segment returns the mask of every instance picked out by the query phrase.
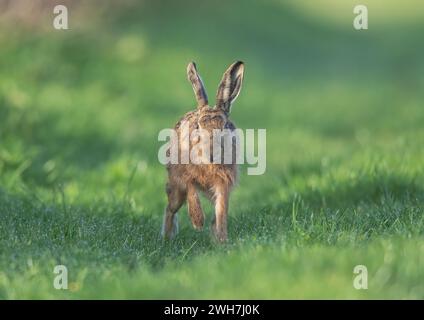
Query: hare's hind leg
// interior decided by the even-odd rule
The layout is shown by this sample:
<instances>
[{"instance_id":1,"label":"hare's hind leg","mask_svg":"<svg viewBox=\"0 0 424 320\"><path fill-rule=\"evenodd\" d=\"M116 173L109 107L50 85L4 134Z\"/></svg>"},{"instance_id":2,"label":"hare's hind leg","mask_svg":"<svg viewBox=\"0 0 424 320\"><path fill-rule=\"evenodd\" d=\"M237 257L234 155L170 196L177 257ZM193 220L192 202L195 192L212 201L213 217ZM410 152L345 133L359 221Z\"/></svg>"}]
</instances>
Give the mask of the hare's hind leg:
<instances>
[{"instance_id":1,"label":"hare's hind leg","mask_svg":"<svg viewBox=\"0 0 424 320\"><path fill-rule=\"evenodd\" d=\"M204 222L204 214L202 210L199 198L198 193L195 186L191 184L187 188L187 195L188 209L189 215L191 219L193 227L197 230L201 230L203 228Z\"/></svg>"},{"instance_id":2,"label":"hare's hind leg","mask_svg":"<svg viewBox=\"0 0 424 320\"><path fill-rule=\"evenodd\" d=\"M221 186L216 187L215 194L215 216L213 222L212 229L216 238L219 242L223 242L227 240L227 220L229 197L229 187L224 185L219 185Z\"/></svg>"},{"instance_id":3,"label":"hare's hind leg","mask_svg":"<svg viewBox=\"0 0 424 320\"><path fill-rule=\"evenodd\" d=\"M178 232L178 227L177 212L181 207L186 199L186 191L181 189L179 186L168 183L166 187L166 191L168 196L168 204L165 211L162 229L162 236L167 239L173 238Z\"/></svg>"}]
</instances>

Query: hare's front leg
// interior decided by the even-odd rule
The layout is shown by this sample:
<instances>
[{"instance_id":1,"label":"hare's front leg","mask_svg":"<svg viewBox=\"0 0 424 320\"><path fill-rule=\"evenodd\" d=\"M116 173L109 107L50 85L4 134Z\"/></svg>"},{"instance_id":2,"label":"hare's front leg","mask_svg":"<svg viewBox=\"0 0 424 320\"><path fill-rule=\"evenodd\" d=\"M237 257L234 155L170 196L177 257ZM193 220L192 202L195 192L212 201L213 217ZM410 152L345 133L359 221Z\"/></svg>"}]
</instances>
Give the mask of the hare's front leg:
<instances>
[{"instance_id":1,"label":"hare's front leg","mask_svg":"<svg viewBox=\"0 0 424 320\"><path fill-rule=\"evenodd\" d=\"M183 204L186 198L186 192L177 186L170 183L168 183L166 187L166 191L168 196L168 204L165 211L162 229L162 236L167 239L173 238L178 232L177 212Z\"/></svg>"},{"instance_id":2,"label":"hare's front leg","mask_svg":"<svg viewBox=\"0 0 424 320\"><path fill-rule=\"evenodd\" d=\"M215 193L215 218L213 222L213 231L217 240L223 242L227 240L227 220L229 197L229 187L225 186L220 186L216 188Z\"/></svg>"}]
</instances>

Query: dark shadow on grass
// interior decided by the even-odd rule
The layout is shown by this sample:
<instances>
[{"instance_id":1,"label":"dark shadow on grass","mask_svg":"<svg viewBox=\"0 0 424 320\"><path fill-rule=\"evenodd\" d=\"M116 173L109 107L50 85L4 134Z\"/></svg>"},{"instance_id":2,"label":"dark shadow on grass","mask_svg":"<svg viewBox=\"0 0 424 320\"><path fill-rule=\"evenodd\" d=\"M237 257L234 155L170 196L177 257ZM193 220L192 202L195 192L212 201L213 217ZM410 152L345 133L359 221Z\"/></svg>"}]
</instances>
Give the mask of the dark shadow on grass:
<instances>
[{"instance_id":1,"label":"dark shadow on grass","mask_svg":"<svg viewBox=\"0 0 424 320\"><path fill-rule=\"evenodd\" d=\"M26 148L24 151L29 153L21 155L28 158L21 161L29 161L30 165L23 173L23 180L32 184L45 185L52 183L47 176L49 169L45 166L48 161L52 161L59 166L56 173L59 177L68 166L80 168L82 170L91 170L105 163L113 154L118 152L123 147L119 145L117 140L102 132L102 128L97 128L94 123L90 126L89 121L83 131L82 129L62 128L58 123L64 123L63 115L52 112L39 114L35 115L29 112L24 112L18 113L4 103L0 103L0 114L4 115L2 120L3 126L0 132L0 138L9 139L14 139L15 143L21 144ZM22 163L17 162L10 162L5 161L5 168L12 171L17 169Z\"/></svg>"},{"instance_id":2,"label":"dark shadow on grass","mask_svg":"<svg viewBox=\"0 0 424 320\"><path fill-rule=\"evenodd\" d=\"M272 242L278 239L289 242L317 244L316 243L334 244L338 242L355 242L366 240L372 237L397 235L401 236L422 235L424 228L424 189L417 178L376 170L369 172L359 172L355 178L341 180L328 178L328 182L323 187L309 188L300 192L293 191L286 201L262 204L257 197L253 198L251 208L245 206L240 210L234 206L235 215L230 215L231 222L229 224L235 239L254 239L264 243ZM303 168L296 166L290 170L290 177L284 177L286 187L290 190L287 184L298 174L304 176L305 172L316 175L322 175L319 166Z\"/></svg>"},{"instance_id":3,"label":"dark shadow on grass","mask_svg":"<svg viewBox=\"0 0 424 320\"><path fill-rule=\"evenodd\" d=\"M363 174L359 173L359 175L346 181L340 182L336 180L319 190L309 190L298 195L300 199L312 207L322 207L335 208L354 207L363 204L378 204L384 199L389 198L400 201L408 201L420 203L424 203L424 189L417 182L415 178L408 177L400 175L375 172L373 175Z\"/></svg>"}]
</instances>

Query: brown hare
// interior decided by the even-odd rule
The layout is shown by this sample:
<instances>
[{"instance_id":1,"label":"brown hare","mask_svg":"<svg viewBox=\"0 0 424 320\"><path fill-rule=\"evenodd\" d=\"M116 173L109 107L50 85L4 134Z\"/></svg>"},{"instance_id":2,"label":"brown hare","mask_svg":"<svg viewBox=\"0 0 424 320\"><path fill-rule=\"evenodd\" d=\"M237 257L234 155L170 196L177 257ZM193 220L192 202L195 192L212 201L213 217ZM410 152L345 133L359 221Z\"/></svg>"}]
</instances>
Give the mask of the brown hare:
<instances>
[{"instance_id":1,"label":"brown hare","mask_svg":"<svg viewBox=\"0 0 424 320\"><path fill-rule=\"evenodd\" d=\"M202 192L215 206L215 215L213 219L212 231L218 241L223 242L227 240L227 218L229 199L229 195L237 180L237 165L234 157L236 150L236 139L231 136L230 145L232 158L230 162L215 161L208 163L191 163L184 164L180 161L175 164L167 163L168 179L166 190L168 198L168 204L165 211L162 230L162 235L166 238L172 238L178 231L177 212L187 199L188 210L193 226L196 230L202 230L204 223L204 214L201 207L198 192ZM244 72L244 63L238 60L227 69L218 88L215 107L209 106L207 94L194 62L189 63L187 69L187 76L192 85L197 102L197 108L185 114L175 126L179 141L184 137L182 127L185 123L189 129L189 134L196 129L205 129L212 135L212 131L217 129L231 132L235 132L236 128L229 118L231 106L241 90ZM199 140L193 140L190 135L189 147L193 147ZM177 141L179 154L183 147L181 143ZM175 141L171 141L170 145L175 144ZM218 146L224 148L224 143ZM170 146L167 152L169 156Z\"/></svg>"}]
</instances>

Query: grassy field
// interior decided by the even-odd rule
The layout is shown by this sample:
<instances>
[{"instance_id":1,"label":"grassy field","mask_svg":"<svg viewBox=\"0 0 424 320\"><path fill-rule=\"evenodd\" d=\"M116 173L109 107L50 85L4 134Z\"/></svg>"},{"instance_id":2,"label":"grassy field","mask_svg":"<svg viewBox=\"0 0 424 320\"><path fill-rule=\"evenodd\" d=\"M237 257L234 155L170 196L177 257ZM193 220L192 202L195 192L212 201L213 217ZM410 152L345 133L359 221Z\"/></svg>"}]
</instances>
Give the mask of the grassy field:
<instances>
[{"instance_id":1,"label":"grassy field","mask_svg":"<svg viewBox=\"0 0 424 320\"><path fill-rule=\"evenodd\" d=\"M217 7L213 2L177 1L134 2L127 0L119 7L111 2L96 7L77 5L70 8L70 31L56 31L51 27L52 15L50 7L33 19L2 15L0 33L0 299L157 298L338 298L370 299L375 298L424 298L424 53L422 3L406 0L401 11L376 1L362 1L378 14L366 32L352 29L352 2L348 1L331 14L332 1L327 0L313 8L294 1L228 1ZM263 176L248 176L242 166L240 182L230 201L229 243L217 246L211 239L208 228L201 232L193 231L184 206L180 212L180 234L173 242L163 242L159 234L166 197L165 190L166 170L157 160L159 130L173 126L182 114L196 106L191 87L186 80L185 67L190 60L196 61L212 99L225 67L239 59L246 62L245 83L230 118L241 128L267 128L267 170ZM53 286L55 265L68 267L69 290L56 290ZM368 267L368 290L355 290L353 269L357 264ZM209 225L213 207L204 202ZM330 19L341 11L346 18Z\"/></svg>"}]
</instances>

